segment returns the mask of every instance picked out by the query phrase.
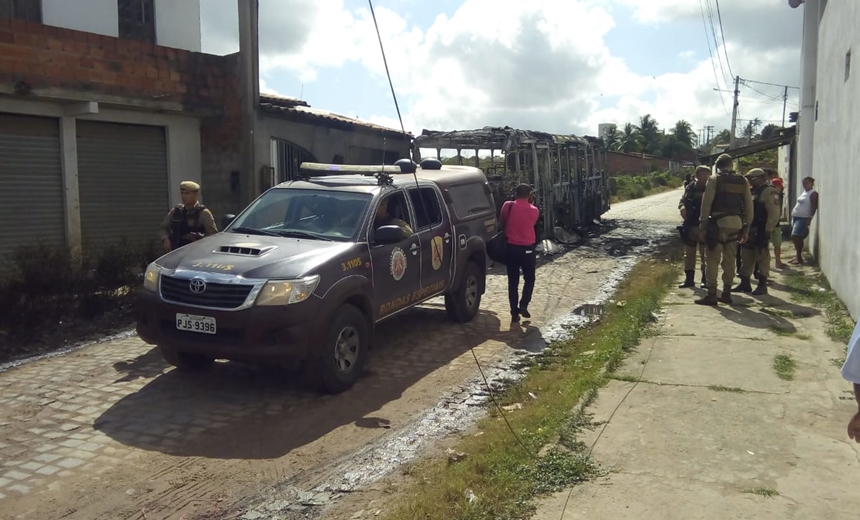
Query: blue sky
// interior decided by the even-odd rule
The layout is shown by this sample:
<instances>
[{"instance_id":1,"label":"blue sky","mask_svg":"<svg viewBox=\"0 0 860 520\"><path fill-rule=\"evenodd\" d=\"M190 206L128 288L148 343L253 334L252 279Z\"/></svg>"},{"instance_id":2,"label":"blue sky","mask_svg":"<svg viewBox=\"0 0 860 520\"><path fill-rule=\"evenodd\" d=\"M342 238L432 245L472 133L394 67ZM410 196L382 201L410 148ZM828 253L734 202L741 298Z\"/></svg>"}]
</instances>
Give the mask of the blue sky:
<instances>
[{"instance_id":1,"label":"blue sky","mask_svg":"<svg viewBox=\"0 0 860 520\"><path fill-rule=\"evenodd\" d=\"M545 0L437 0L378 0L374 3L407 130L469 128L503 124L562 133L595 134L598 122L624 123L650 112L663 127L671 127L677 119L687 119L695 129L708 125L727 129L730 119L715 87L726 89L730 78L721 46L724 35L731 69L744 78L771 83L797 85L799 78L799 50L802 9L790 9L782 0L721 0L720 4L724 34L720 34L715 0L568 0L562 3ZM399 126L365 0L260 0L261 78L265 91L306 99L314 107L393 126ZM235 0L203 0L202 30L204 52L227 53L237 49ZM780 122L782 115L781 88L758 84L741 87L740 118ZM797 90L790 90L789 110L796 110ZM708 44L715 57L719 51L723 69L710 59ZM701 11L709 7L714 26L709 26ZM730 93L723 93L725 106L730 109Z\"/></svg>"}]
</instances>

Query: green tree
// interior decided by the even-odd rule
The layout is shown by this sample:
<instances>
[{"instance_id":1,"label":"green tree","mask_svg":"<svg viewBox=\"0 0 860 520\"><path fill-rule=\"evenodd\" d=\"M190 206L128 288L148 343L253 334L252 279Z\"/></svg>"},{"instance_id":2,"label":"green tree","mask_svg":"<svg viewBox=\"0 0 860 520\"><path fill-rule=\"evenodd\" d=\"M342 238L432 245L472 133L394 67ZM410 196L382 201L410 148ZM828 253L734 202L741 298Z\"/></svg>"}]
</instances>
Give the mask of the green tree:
<instances>
[{"instance_id":1,"label":"green tree","mask_svg":"<svg viewBox=\"0 0 860 520\"><path fill-rule=\"evenodd\" d=\"M618 150L621 145L621 134L618 130L616 126L613 125L606 133L604 137L604 142L607 149L612 150Z\"/></svg>"},{"instance_id":2,"label":"green tree","mask_svg":"<svg viewBox=\"0 0 860 520\"><path fill-rule=\"evenodd\" d=\"M636 126L631 123L626 123L619 137L619 149L624 152L629 153L637 152L641 150L641 141L639 131Z\"/></svg>"},{"instance_id":3,"label":"green tree","mask_svg":"<svg viewBox=\"0 0 860 520\"><path fill-rule=\"evenodd\" d=\"M659 128L657 123L649 113L640 117L638 129L640 134L643 151L650 154L657 154L661 146L661 137Z\"/></svg>"},{"instance_id":4,"label":"green tree","mask_svg":"<svg viewBox=\"0 0 860 520\"><path fill-rule=\"evenodd\" d=\"M671 132L675 139L687 150L692 151L692 150L696 143L697 137L693 131L690 123L682 119L677 122Z\"/></svg>"},{"instance_id":5,"label":"green tree","mask_svg":"<svg viewBox=\"0 0 860 520\"><path fill-rule=\"evenodd\" d=\"M776 130L780 128L780 126L771 123L763 127L761 131L761 135L762 139L769 139L773 137Z\"/></svg>"}]
</instances>

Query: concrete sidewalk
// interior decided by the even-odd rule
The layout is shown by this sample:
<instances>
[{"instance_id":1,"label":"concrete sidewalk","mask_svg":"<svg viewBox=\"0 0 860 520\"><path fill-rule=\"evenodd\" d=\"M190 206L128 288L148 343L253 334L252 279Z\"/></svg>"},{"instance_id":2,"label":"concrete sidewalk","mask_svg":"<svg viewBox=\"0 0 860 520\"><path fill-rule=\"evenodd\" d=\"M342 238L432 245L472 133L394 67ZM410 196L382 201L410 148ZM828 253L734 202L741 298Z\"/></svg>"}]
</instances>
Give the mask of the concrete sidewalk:
<instances>
[{"instance_id":1,"label":"concrete sidewalk","mask_svg":"<svg viewBox=\"0 0 860 520\"><path fill-rule=\"evenodd\" d=\"M818 308L793 302L777 270L768 296L734 295L734 306L704 307L692 304L702 290L673 289L665 301L658 337L646 338L614 376L642 380L636 383L613 379L589 410L598 426L581 438L589 447L597 440L592 456L607 472L606 476L543 500L533 520L606 520L847 519L860 519L860 448L847 439L847 422L857 409L850 384L841 379L837 360L844 357L845 345L832 342L825 333L826 321ZM786 354L797 363L792 381L779 378L774 366L774 358ZM812 268L802 267L796 271L813 273Z\"/></svg>"}]
</instances>

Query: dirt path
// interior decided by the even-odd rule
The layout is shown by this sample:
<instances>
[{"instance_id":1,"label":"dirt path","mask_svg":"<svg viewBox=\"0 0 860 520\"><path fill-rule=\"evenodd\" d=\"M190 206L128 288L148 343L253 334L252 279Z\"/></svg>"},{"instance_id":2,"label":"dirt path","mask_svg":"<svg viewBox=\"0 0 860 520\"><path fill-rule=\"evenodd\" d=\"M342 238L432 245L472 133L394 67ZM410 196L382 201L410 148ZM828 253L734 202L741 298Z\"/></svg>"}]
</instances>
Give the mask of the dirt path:
<instances>
[{"instance_id":1,"label":"dirt path","mask_svg":"<svg viewBox=\"0 0 860 520\"><path fill-rule=\"evenodd\" d=\"M162 519L221 518L235 511L252 510L263 501L270 511L294 512L298 519L313 514L336 497L336 493L308 493L337 474L338 486L363 486L434 441L430 436L403 432L434 432L440 436L460 426L474 399L476 367L469 348L473 347L482 365L488 370L505 365L517 353L541 346L552 325L578 305L593 298L612 278L634 248L665 232L667 219L674 219L677 191L616 205L609 216L620 227L546 263L539 269L531 322L512 327L507 316L504 276L497 270L491 273L481 315L465 327L447 321L441 302L433 301L382 325L366 376L350 392L337 396L318 396L297 386L294 374L280 369L220 363L204 374L187 375L168 369L154 350L134 337L101 343L63 356L32 362L0 374L0 517L34 519Z\"/></svg>"}]
</instances>

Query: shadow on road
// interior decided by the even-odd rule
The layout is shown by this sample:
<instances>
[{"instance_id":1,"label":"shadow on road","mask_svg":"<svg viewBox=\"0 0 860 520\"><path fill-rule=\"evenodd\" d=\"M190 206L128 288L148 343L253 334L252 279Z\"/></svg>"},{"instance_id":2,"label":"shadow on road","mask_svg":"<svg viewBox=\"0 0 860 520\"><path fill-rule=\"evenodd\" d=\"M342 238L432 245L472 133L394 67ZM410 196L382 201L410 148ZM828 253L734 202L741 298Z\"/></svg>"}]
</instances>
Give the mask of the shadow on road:
<instances>
[{"instance_id":1,"label":"shadow on road","mask_svg":"<svg viewBox=\"0 0 860 520\"><path fill-rule=\"evenodd\" d=\"M160 374L137 392L122 399L103 413L93 426L124 445L171 455L226 459L260 459L277 458L314 441L339 428L349 425L364 428L394 428L399 417L383 417L379 412L384 405L401 397L404 391L437 369L446 365L475 364L471 354L457 358L488 340L498 341L510 348L535 350L543 347L540 330L526 324L506 330L494 312L483 311L470 323L461 326L449 320L443 306L430 302L378 326L376 347L371 353L365 374L351 390L336 396L318 394L303 388L297 371L277 367L232 363L217 363L202 373L185 373L172 369L161 375L164 365L155 349L130 363L117 363L116 370L127 373L123 380ZM439 374L439 385L451 385L444 373ZM480 359L487 349L476 349Z\"/></svg>"}]
</instances>

